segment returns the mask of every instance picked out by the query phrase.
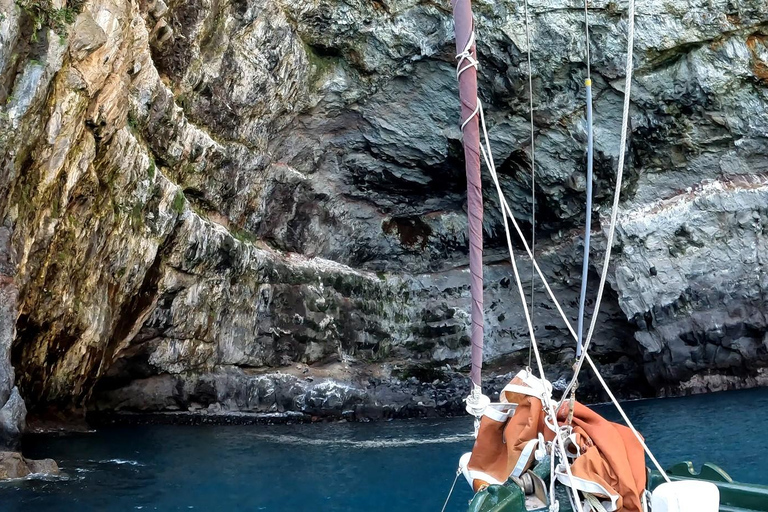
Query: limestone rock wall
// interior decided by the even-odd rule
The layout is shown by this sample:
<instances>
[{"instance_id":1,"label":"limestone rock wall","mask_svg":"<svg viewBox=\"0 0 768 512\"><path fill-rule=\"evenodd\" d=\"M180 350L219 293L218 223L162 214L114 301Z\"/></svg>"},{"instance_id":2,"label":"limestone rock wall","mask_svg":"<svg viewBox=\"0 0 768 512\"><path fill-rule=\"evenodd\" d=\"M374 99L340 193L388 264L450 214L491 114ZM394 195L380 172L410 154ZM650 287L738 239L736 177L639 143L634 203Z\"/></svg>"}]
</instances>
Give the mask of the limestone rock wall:
<instances>
[{"instance_id":1,"label":"limestone rock wall","mask_svg":"<svg viewBox=\"0 0 768 512\"><path fill-rule=\"evenodd\" d=\"M17 448L21 435L25 429L26 407L24 402L15 383L15 373L11 361L11 348L15 334L15 320L17 316L18 298L18 291L14 282L15 272L15 261L14 254L10 246L10 230L6 227L0 227L0 403L4 404L0 408L0 450L12 450Z\"/></svg>"},{"instance_id":2,"label":"limestone rock wall","mask_svg":"<svg viewBox=\"0 0 768 512\"><path fill-rule=\"evenodd\" d=\"M363 394L384 382L395 391L411 369L450 365L429 377L446 384L468 361L465 194L448 3L413 0L315 0L300 2L256 0L0 0L0 215L10 258L0 282L0 348L10 346L17 386L32 411L177 410L206 406L235 410L269 410L241 397L260 374L281 382L300 364L309 365L307 377L352 385ZM594 351L610 382L627 397L763 384L768 355L764 301L768 148L768 14L762 1L639 0L630 146L615 260ZM584 182L583 37L581 4L557 0L532 1L536 137L537 255L560 300L575 322L579 277ZM525 30L519 4L506 1L476 3L483 100L503 186L522 225L531 229ZM597 2L591 15L596 147L595 262L599 261L617 159L625 48L624 2ZM486 196L486 356L490 371L504 373L528 362L528 339L505 251L501 220L493 193ZM534 298L537 333L554 381L565 376L574 345L539 284ZM13 369L0 370L0 398L15 404ZM315 414L318 409L287 401L280 408ZM363 398L328 408L371 405ZM530 285L529 262L521 261L525 282Z\"/></svg>"}]
</instances>

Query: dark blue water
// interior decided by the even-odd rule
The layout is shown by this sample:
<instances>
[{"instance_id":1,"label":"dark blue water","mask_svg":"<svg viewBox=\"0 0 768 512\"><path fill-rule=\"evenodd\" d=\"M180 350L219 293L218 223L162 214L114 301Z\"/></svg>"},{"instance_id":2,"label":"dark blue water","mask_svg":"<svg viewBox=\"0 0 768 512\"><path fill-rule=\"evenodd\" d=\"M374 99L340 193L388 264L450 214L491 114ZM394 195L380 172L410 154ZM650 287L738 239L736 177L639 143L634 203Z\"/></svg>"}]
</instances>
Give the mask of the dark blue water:
<instances>
[{"instance_id":1,"label":"dark blue water","mask_svg":"<svg viewBox=\"0 0 768 512\"><path fill-rule=\"evenodd\" d=\"M37 436L27 441L27 456L56 458L67 477L51 481L30 480L0 485L0 511L60 512L160 510L307 512L314 511L343 512L438 512L451 483L459 456L472 448L469 418L438 421L411 421L373 424L329 424L282 426L157 426L104 429L94 433L63 436ZM629 403L626 409L663 465L686 459L718 462L736 479L768 485L768 451L764 440L768 416L768 389L715 394L679 399L653 400ZM449 510L461 511L471 497L467 484L460 480ZM613 416L610 406L599 408L604 415Z\"/></svg>"}]
</instances>

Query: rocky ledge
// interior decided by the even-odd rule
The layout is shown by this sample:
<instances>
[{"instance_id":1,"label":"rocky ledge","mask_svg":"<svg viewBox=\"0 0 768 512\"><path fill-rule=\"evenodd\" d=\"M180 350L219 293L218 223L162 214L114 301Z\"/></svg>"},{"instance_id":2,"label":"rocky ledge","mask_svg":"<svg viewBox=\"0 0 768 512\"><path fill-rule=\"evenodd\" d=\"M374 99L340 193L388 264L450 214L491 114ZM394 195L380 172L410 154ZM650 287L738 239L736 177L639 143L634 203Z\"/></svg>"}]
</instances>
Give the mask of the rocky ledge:
<instances>
[{"instance_id":1,"label":"rocky ledge","mask_svg":"<svg viewBox=\"0 0 768 512\"><path fill-rule=\"evenodd\" d=\"M363 373L345 364L337 364L319 368L302 365L279 372L261 372L230 368L197 375L161 375L133 381L127 386L114 391L99 394L88 417L94 423L112 422L143 423L167 422L172 423L273 423L330 421L336 420L363 421L465 415L463 401L469 390L466 375L448 367L430 366L365 365ZM487 379L485 385L490 389L503 387L513 376L506 374Z\"/></svg>"},{"instance_id":2,"label":"rocky ledge","mask_svg":"<svg viewBox=\"0 0 768 512\"><path fill-rule=\"evenodd\" d=\"M28 477L31 475L38 476L50 476L59 474L59 470L56 462L51 459L34 460L25 458L18 452L0 452L0 480L18 479Z\"/></svg>"}]
</instances>

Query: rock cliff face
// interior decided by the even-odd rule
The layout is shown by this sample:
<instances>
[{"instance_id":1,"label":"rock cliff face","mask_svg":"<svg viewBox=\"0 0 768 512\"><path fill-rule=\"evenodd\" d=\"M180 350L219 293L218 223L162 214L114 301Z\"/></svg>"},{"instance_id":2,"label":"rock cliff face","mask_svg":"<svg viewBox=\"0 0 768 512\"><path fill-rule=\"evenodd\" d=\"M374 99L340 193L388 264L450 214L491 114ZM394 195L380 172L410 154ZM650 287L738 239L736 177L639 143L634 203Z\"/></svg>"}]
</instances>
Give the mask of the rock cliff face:
<instances>
[{"instance_id":1,"label":"rock cliff face","mask_svg":"<svg viewBox=\"0 0 768 512\"><path fill-rule=\"evenodd\" d=\"M0 257L0 312L0 416L13 428L22 429L24 400L32 411L226 411L359 414L395 403L393 415L456 410L464 381L454 372L468 363L465 193L448 2L413 0L169 0L0 0ZM765 307L768 203L768 14L762 1L639 0L630 151L614 265L593 351L611 383L626 396L678 393L761 384L767 380L768 332ZM575 319L578 289L584 181L583 42L581 4L557 0L531 1L536 135L537 255L557 295ZM531 228L525 44L521 6L506 0L476 3L483 99L503 186L521 222ZM596 1L591 12L596 145L595 262L605 249L601 241L616 168L625 45L624 3ZM491 371L503 373L528 363L527 335L504 250L501 218L493 195L486 197L486 357ZM554 380L565 375L574 350L564 327L538 283L535 304L537 333Z\"/></svg>"}]
</instances>

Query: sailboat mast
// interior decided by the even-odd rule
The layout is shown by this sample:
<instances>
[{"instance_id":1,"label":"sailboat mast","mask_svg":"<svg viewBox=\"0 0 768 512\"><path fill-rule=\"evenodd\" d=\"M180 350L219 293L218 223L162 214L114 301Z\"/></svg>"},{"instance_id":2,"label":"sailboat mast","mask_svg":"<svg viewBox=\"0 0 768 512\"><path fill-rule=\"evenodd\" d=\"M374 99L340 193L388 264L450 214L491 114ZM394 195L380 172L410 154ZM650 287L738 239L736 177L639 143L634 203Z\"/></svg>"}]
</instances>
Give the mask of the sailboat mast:
<instances>
[{"instance_id":1,"label":"sailboat mast","mask_svg":"<svg viewBox=\"0 0 768 512\"><path fill-rule=\"evenodd\" d=\"M469 262L471 285L471 370L470 377L473 385L472 393L480 394L483 351L484 320L483 305L483 273L482 264L483 242L482 230L483 212L480 161L480 142L478 116L479 108L477 96L477 57L474 36L474 24L470 0L452 0L458 62L459 91L461 107L461 119L467 183Z\"/></svg>"}]
</instances>

